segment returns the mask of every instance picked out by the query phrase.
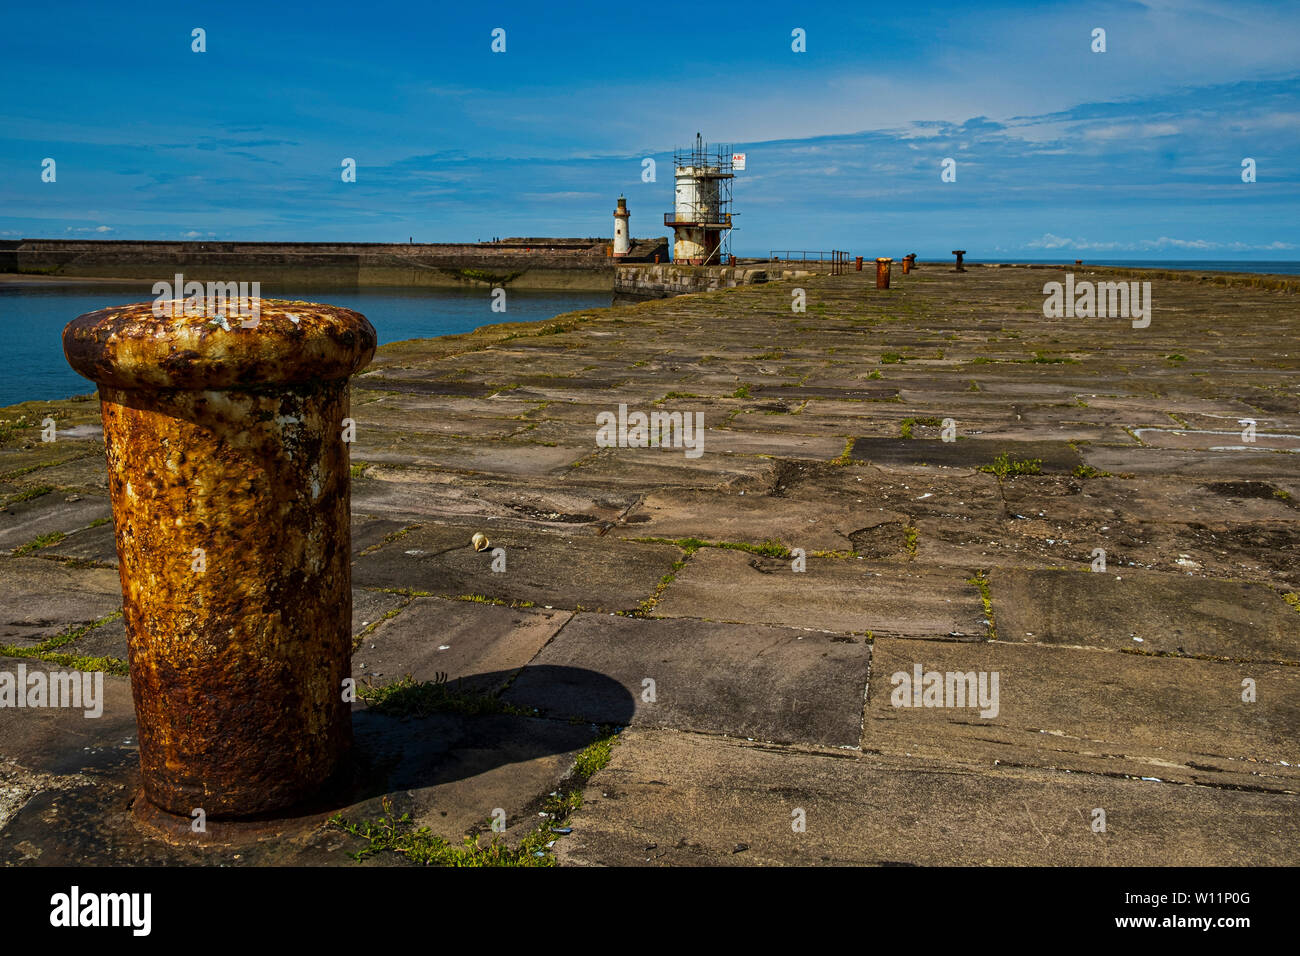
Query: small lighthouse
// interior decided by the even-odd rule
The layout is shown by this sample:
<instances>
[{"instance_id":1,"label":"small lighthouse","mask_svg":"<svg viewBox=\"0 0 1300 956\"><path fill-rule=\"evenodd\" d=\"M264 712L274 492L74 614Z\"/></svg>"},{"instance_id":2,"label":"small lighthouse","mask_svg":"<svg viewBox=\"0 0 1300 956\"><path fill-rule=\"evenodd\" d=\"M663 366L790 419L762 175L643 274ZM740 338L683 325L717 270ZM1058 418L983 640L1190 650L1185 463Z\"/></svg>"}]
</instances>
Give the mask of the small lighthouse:
<instances>
[{"instance_id":1,"label":"small lighthouse","mask_svg":"<svg viewBox=\"0 0 1300 956\"><path fill-rule=\"evenodd\" d=\"M613 257L623 257L629 254L630 248L629 218L630 214L624 197L620 195L614 215L615 222L613 252Z\"/></svg>"}]
</instances>

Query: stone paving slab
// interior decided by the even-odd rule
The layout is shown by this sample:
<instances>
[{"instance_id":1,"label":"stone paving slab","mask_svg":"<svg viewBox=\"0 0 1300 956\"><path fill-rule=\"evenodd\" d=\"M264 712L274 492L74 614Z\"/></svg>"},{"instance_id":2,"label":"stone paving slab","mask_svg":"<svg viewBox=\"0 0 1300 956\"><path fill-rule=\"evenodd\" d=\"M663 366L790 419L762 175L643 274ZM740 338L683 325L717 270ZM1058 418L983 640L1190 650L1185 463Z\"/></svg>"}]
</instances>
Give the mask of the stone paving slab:
<instances>
[{"instance_id":1,"label":"stone paving slab","mask_svg":"<svg viewBox=\"0 0 1300 956\"><path fill-rule=\"evenodd\" d=\"M641 543L599 537L590 530L567 535L540 532L483 527L429 524L421 526L367 554L355 559L352 578L356 586L375 588L402 588L450 597L474 595L509 602L527 602L559 608L615 611L636 609L650 594L682 553L673 545ZM492 572L493 550L475 552L469 541L479 529L488 535L493 547L505 548L505 572Z\"/></svg>"},{"instance_id":2,"label":"stone paving slab","mask_svg":"<svg viewBox=\"0 0 1300 956\"><path fill-rule=\"evenodd\" d=\"M1263 585L1123 569L1097 573L1086 570L1034 570L998 568L990 576L990 587L999 640L1091 646L1164 653L1224 657L1236 660L1300 662L1300 614L1273 591Z\"/></svg>"},{"instance_id":3,"label":"stone paving slab","mask_svg":"<svg viewBox=\"0 0 1300 956\"><path fill-rule=\"evenodd\" d=\"M1084 462L1101 471L1139 476L1175 474L1200 477L1213 480L1236 479L1268 479L1293 477L1300 466L1300 459L1289 453L1262 451L1222 451L1218 452L1162 448L1144 450L1141 455L1135 455L1129 450L1108 445L1093 445L1080 448Z\"/></svg>"},{"instance_id":4,"label":"stone paving slab","mask_svg":"<svg viewBox=\"0 0 1300 956\"><path fill-rule=\"evenodd\" d=\"M560 861L568 865L745 866L776 865L911 865L1164 866L1175 862L1211 866L1297 865L1300 855L1294 822L1300 812L1300 796L1184 786L1045 770L955 766L935 761L856 754L845 751L784 748L672 731L631 729L622 735L608 767L589 782L570 837L556 846ZM1093 810L1105 810L1106 833L1092 832ZM804 810L805 832L793 830L797 810Z\"/></svg>"},{"instance_id":5,"label":"stone paving slab","mask_svg":"<svg viewBox=\"0 0 1300 956\"><path fill-rule=\"evenodd\" d=\"M640 620L580 613L523 669L504 697L509 702L557 717L575 717L596 723L625 724L628 699L636 706L631 724L771 740L853 747L857 745L870 651L864 639L785 628L661 620ZM571 668L572 678L559 683L553 675L561 667ZM594 675L610 678L606 684Z\"/></svg>"},{"instance_id":6,"label":"stone paving slab","mask_svg":"<svg viewBox=\"0 0 1300 956\"><path fill-rule=\"evenodd\" d=\"M122 604L120 579L114 569L70 569L58 563L35 557L0 556L0 644L34 644L97 620L120 609Z\"/></svg>"},{"instance_id":7,"label":"stone paving slab","mask_svg":"<svg viewBox=\"0 0 1300 956\"><path fill-rule=\"evenodd\" d=\"M41 555L87 562L116 569L118 562L114 528L111 522L91 527L86 527L68 534L66 537L36 552Z\"/></svg>"},{"instance_id":8,"label":"stone paving slab","mask_svg":"<svg viewBox=\"0 0 1300 956\"><path fill-rule=\"evenodd\" d=\"M675 539L697 537L703 540L750 543L757 546L774 539L789 547L801 547L808 551L829 551L851 549L854 545L852 535L860 529L872 527L884 520L878 509L869 507L863 502L845 504L786 500L775 510L769 497L734 493L684 490L679 492L653 492L632 510L625 520L626 529L622 534ZM900 553L904 547L901 530L889 553Z\"/></svg>"},{"instance_id":9,"label":"stone paving slab","mask_svg":"<svg viewBox=\"0 0 1300 956\"><path fill-rule=\"evenodd\" d=\"M505 607L434 598L416 598L396 616L383 622L368 635L353 659L353 677L384 684L408 675L418 681L432 681L441 673L449 683L489 693L499 691L513 673L527 664L570 619L573 612ZM506 675L488 680L491 673Z\"/></svg>"},{"instance_id":10,"label":"stone paving slab","mask_svg":"<svg viewBox=\"0 0 1300 956\"><path fill-rule=\"evenodd\" d=\"M1300 716L1300 668L1269 664L1160 658L1081 648L1042 648L996 642L975 644L923 642L885 638L875 640L862 741L863 751L951 760L974 766L1027 766L1157 779L1176 783L1284 792L1300 790L1300 745L1291 732ZM919 664L923 674L940 674L934 695L917 706L915 669ZM975 700L968 682L955 676L949 694L947 674L975 676ZM1253 681L1254 701L1243 700L1246 680ZM985 707L978 699L980 674L984 677ZM992 694L993 673L998 674L996 695Z\"/></svg>"},{"instance_id":11,"label":"stone paving slab","mask_svg":"<svg viewBox=\"0 0 1300 956\"><path fill-rule=\"evenodd\" d=\"M942 638L953 636L974 639L984 634L984 616L977 589L959 572L851 559L807 557L807 571L794 573L792 561L709 547L694 554L654 608L657 615L805 627L845 633Z\"/></svg>"},{"instance_id":12,"label":"stone paving slab","mask_svg":"<svg viewBox=\"0 0 1300 956\"><path fill-rule=\"evenodd\" d=\"M771 461L757 456L727 455L704 455L697 459L686 458L684 450L625 448L606 448L594 451L577 464L567 476L587 484L599 484L609 487L631 486L638 490L650 488L721 488L745 486L752 481L762 482L771 474Z\"/></svg>"},{"instance_id":13,"label":"stone paving slab","mask_svg":"<svg viewBox=\"0 0 1300 956\"><path fill-rule=\"evenodd\" d=\"M7 506L0 510L0 550L10 551L33 542L38 536L56 533L66 534L89 526L92 522L108 520L111 516L111 506L106 498L85 496L74 493L69 495L48 494Z\"/></svg>"},{"instance_id":14,"label":"stone paving slab","mask_svg":"<svg viewBox=\"0 0 1300 956\"><path fill-rule=\"evenodd\" d=\"M615 522L636 503L640 495L632 489L607 490L597 486L587 487L573 481L567 483L531 482L525 485L480 477L450 476L423 470L370 466L362 479L354 483L354 507L413 524L425 521L431 512L446 518L476 518L521 528L549 528L556 530Z\"/></svg>"}]
</instances>

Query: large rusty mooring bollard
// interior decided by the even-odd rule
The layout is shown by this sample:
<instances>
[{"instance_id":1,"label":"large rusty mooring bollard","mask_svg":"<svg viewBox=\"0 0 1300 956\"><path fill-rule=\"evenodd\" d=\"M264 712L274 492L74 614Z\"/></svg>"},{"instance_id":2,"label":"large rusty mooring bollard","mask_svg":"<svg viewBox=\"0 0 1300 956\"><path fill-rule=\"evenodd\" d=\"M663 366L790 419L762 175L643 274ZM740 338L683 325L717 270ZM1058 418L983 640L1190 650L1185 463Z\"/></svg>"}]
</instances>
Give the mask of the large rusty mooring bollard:
<instances>
[{"instance_id":1,"label":"large rusty mooring bollard","mask_svg":"<svg viewBox=\"0 0 1300 956\"><path fill-rule=\"evenodd\" d=\"M210 313L185 316L185 302L135 304L81 315L63 330L64 352L73 368L99 385L145 795L152 804L175 815L240 818L283 810L315 794L342 766L353 736L343 683L350 675L351 626L349 457L345 442L349 376L370 362L377 333L365 317L346 308L262 299L256 322Z\"/></svg>"},{"instance_id":2,"label":"large rusty mooring bollard","mask_svg":"<svg viewBox=\"0 0 1300 956\"><path fill-rule=\"evenodd\" d=\"M890 285L892 258L876 258L876 289L888 289Z\"/></svg>"}]
</instances>

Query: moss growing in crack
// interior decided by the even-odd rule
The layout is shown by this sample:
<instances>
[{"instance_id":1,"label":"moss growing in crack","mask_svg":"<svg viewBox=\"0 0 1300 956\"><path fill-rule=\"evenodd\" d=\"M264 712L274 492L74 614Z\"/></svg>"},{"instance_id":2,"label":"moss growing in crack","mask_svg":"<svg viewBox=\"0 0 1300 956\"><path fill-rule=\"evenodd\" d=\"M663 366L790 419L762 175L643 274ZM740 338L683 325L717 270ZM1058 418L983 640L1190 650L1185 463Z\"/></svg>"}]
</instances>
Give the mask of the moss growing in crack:
<instances>
[{"instance_id":1,"label":"moss growing in crack","mask_svg":"<svg viewBox=\"0 0 1300 956\"><path fill-rule=\"evenodd\" d=\"M8 497L3 502L3 507L8 507L14 504L35 499L43 496L55 490L53 486L45 485L41 485L14 493Z\"/></svg>"},{"instance_id":2,"label":"moss growing in crack","mask_svg":"<svg viewBox=\"0 0 1300 956\"><path fill-rule=\"evenodd\" d=\"M483 594L472 594L456 595L453 599L473 603L516 608L529 608L536 607L535 602L519 600L509 600L488 597Z\"/></svg>"},{"instance_id":3,"label":"moss growing in crack","mask_svg":"<svg viewBox=\"0 0 1300 956\"><path fill-rule=\"evenodd\" d=\"M652 404L657 405L661 405L667 401L675 399L699 399L701 396L691 393L674 391L670 391Z\"/></svg>"},{"instance_id":4,"label":"moss growing in crack","mask_svg":"<svg viewBox=\"0 0 1300 956\"><path fill-rule=\"evenodd\" d=\"M830 461L830 464L836 466L848 466L852 461L851 454L854 442L852 437L846 439L844 448L840 455Z\"/></svg>"},{"instance_id":5,"label":"moss growing in crack","mask_svg":"<svg viewBox=\"0 0 1300 956\"><path fill-rule=\"evenodd\" d=\"M61 531L55 531L40 535L31 541L14 549L13 554L18 555L24 555L34 551L52 546L62 541L67 535Z\"/></svg>"},{"instance_id":6,"label":"moss growing in crack","mask_svg":"<svg viewBox=\"0 0 1300 956\"><path fill-rule=\"evenodd\" d=\"M0 656L19 657L39 660L75 670L86 672L100 671L106 674L125 677L130 675L128 662L119 659L107 657L96 657L47 651L42 651L37 647L21 647L10 645L0 645Z\"/></svg>"},{"instance_id":7,"label":"moss growing in crack","mask_svg":"<svg viewBox=\"0 0 1300 956\"><path fill-rule=\"evenodd\" d=\"M942 421L936 417L909 417L902 420L900 424L900 437L910 440L913 436L913 428L917 425L929 427L941 427Z\"/></svg>"},{"instance_id":8,"label":"moss growing in crack","mask_svg":"<svg viewBox=\"0 0 1300 956\"><path fill-rule=\"evenodd\" d=\"M582 789L593 775L608 764L619 728L602 727L596 740L577 755L573 770L561 785L543 804L539 823L512 848L503 838L493 835L485 846L479 832L467 834L458 845L432 833L428 827L415 828L409 814L395 815L390 797L381 799L382 815L375 820L353 821L338 813L328 821L331 825L364 841L366 845L351 856L359 861L382 853L393 853L410 864L428 866L485 867L546 867L556 865L551 849L556 839L567 832L569 818L582 804Z\"/></svg>"},{"instance_id":9,"label":"moss growing in crack","mask_svg":"<svg viewBox=\"0 0 1300 956\"><path fill-rule=\"evenodd\" d=\"M1105 471L1099 470L1092 466L1087 464L1080 464L1075 467L1072 472L1073 476L1079 478L1086 479L1106 477L1112 477L1111 473Z\"/></svg>"},{"instance_id":10,"label":"moss growing in crack","mask_svg":"<svg viewBox=\"0 0 1300 956\"><path fill-rule=\"evenodd\" d=\"M1010 459L1007 453L1001 453L991 464L982 466L977 470L993 474L1000 479L1010 476L1029 475L1037 475L1041 474L1042 459Z\"/></svg>"},{"instance_id":11,"label":"moss growing in crack","mask_svg":"<svg viewBox=\"0 0 1300 956\"><path fill-rule=\"evenodd\" d=\"M989 640L996 640L996 626L988 576L982 570L966 581L970 584L975 585L979 590L987 624Z\"/></svg>"},{"instance_id":12,"label":"moss growing in crack","mask_svg":"<svg viewBox=\"0 0 1300 956\"><path fill-rule=\"evenodd\" d=\"M909 558L915 558L917 552L919 540L919 530L913 526L909 526L905 530L904 539L905 550Z\"/></svg>"}]
</instances>

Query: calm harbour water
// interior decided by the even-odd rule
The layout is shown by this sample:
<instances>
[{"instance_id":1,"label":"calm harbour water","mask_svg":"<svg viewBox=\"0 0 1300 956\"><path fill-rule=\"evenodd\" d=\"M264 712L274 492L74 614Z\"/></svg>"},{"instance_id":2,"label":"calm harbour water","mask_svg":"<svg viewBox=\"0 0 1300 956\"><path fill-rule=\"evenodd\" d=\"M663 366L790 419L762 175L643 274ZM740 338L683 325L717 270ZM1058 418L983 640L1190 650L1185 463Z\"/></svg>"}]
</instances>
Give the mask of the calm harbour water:
<instances>
[{"instance_id":1,"label":"calm harbour water","mask_svg":"<svg viewBox=\"0 0 1300 956\"><path fill-rule=\"evenodd\" d=\"M72 371L63 355L61 337L64 326L78 315L105 307L152 300L150 285L35 283L0 284L0 408L27 400L47 400L94 392L95 386ZM549 292L509 290L506 313L493 313L488 290L370 288L362 290L328 291L266 290L267 297L321 301L353 309L367 316L377 330L380 343L468 332L478 327L499 322L540 321L568 311L610 306L611 292Z\"/></svg>"}]
</instances>

